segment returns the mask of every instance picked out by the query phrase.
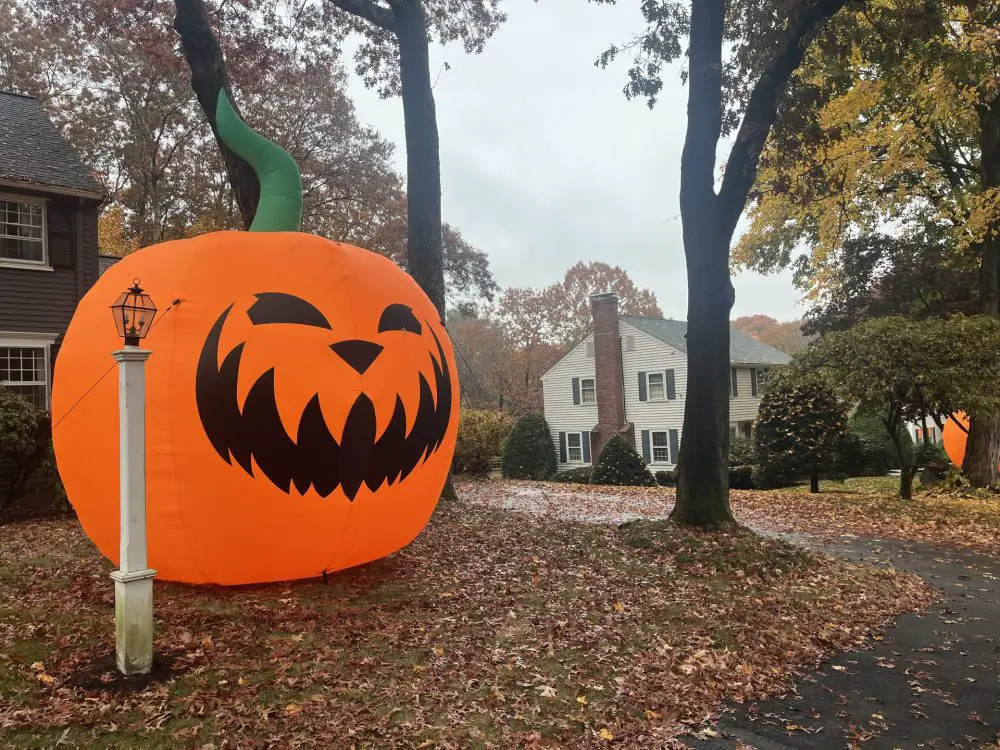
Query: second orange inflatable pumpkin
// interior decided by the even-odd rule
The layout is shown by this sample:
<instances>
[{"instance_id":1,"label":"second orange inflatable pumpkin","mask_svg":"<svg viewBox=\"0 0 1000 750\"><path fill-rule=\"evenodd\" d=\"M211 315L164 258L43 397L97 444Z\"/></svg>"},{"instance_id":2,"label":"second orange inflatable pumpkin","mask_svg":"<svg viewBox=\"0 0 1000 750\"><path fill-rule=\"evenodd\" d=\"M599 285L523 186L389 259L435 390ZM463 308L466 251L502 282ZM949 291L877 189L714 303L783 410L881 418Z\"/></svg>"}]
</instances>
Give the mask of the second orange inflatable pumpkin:
<instances>
[{"instance_id":1,"label":"second orange inflatable pumpkin","mask_svg":"<svg viewBox=\"0 0 1000 750\"><path fill-rule=\"evenodd\" d=\"M966 414L960 412L945 421L942 437L945 451L952 462L958 467L962 466L964 459L968 435L969 421Z\"/></svg>"}]
</instances>

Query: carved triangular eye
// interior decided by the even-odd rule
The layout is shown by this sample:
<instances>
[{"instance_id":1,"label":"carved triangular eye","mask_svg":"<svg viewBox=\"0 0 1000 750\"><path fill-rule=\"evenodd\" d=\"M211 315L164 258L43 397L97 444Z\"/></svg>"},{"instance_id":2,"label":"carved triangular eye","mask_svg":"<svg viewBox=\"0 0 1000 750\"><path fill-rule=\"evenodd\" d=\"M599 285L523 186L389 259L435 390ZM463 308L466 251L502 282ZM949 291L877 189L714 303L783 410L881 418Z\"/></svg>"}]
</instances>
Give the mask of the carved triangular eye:
<instances>
[{"instance_id":1,"label":"carved triangular eye","mask_svg":"<svg viewBox=\"0 0 1000 750\"><path fill-rule=\"evenodd\" d=\"M422 326L415 316L411 308L403 304L392 304L387 307L382 314L379 324L378 333L397 330L418 334L422 333Z\"/></svg>"}]
</instances>

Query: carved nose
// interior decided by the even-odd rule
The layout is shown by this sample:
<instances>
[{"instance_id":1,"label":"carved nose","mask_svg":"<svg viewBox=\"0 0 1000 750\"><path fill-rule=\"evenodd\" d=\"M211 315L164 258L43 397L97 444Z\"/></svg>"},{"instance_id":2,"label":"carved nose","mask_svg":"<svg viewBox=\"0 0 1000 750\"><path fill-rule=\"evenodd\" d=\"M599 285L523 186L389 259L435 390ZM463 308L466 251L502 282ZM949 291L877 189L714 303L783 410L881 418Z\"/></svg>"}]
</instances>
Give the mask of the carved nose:
<instances>
[{"instance_id":1,"label":"carved nose","mask_svg":"<svg viewBox=\"0 0 1000 750\"><path fill-rule=\"evenodd\" d=\"M372 342L361 340L345 340L331 345L330 348L348 364L360 374L364 374L384 348L380 345Z\"/></svg>"}]
</instances>

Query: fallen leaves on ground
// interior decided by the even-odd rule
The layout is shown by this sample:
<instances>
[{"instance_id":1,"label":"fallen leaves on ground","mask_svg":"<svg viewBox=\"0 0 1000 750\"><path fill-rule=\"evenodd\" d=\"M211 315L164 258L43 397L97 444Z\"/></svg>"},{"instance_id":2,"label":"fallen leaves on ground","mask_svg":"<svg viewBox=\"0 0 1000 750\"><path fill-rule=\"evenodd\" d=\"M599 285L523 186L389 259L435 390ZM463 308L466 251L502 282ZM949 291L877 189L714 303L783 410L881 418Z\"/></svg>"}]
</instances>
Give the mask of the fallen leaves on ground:
<instances>
[{"instance_id":1,"label":"fallen leaves on ground","mask_svg":"<svg viewBox=\"0 0 1000 750\"><path fill-rule=\"evenodd\" d=\"M4 526L0 567L0 745L16 747L240 747L637 748L678 746L673 738L686 729L698 731L720 701L753 701L788 689L793 671L865 642L870 632L901 612L921 608L932 594L918 578L830 559L737 528L721 535L684 531L662 521L636 521L622 525L580 523L462 502L441 504L425 532L412 545L388 558L314 582L231 588L155 584L156 652L172 664L169 678L132 692L79 684L78 676L106 658L113 647L113 588L106 563L71 519ZM583 490L575 495L586 508L591 499ZM651 497L635 497L635 504L659 502Z\"/></svg>"},{"instance_id":2,"label":"fallen leaves on ground","mask_svg":"<svg viewBox=\"0 0 1000 750\"><path fill-rule=\"evenodd\" d=\"M1000 496L971 497L919 494L911 500L903 500L891 492L899 480L888 476L822 483L823 492L813 495L798 488L764 491L730 491L731 505L736 520L760 532L832 538L843 535L860 535L904 539L968 548L995 554L1000 553ZM666 519L673 508L675 493L673 488L615 487L538 482L482 481L459 481L461 496L469 502L562 520L585 520L596 523L621 523L640 518Z\"/></svg>"}]
</instances>

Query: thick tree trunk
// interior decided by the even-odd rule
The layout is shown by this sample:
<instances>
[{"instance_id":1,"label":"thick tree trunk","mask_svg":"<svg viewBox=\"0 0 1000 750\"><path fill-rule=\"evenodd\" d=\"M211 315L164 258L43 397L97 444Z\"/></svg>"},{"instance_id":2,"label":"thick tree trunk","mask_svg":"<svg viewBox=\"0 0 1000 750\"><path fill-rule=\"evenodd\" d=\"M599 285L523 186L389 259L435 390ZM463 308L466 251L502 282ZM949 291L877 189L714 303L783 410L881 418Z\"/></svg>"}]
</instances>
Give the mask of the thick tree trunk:
<instances>
[{"instance_id":1,"label":"thick tree trunk","mask_svg":"<svg viewBox=\"0 0 1000 750\"><path fill-rule=\"evenodd\" d=\"M441 193L439 142L435 106L430 76L428 42L420 0L398 0L392 3L394 28L398 40L407 156L407 193L408 215L407 258L408 271L435 304L443 322L445 314L445 289L442 250Z\"/></svg>"},{"instance_id":2,"label":"thick tree trunk","mask_svg":"<svg viewBox=\"0 0 1000 750\"><path fill-rule=\"evenodd\" d=\"M224 160L229 182L234 192L245 228L249 228L254 218L259 198L259 184L257 176L252 167L228 147L219 136L216 125L216 109L219 91L224 89L232 106L242 116L231 91L228 72L221 48L213 32L202 0L175 0L176 11L174 27L181 39L184 55L192 72L192 85L206 118L210 125Z\"/></svg>"},{"instance_id":3,"label":"thick tree trunk","mask_svg":"<svg viewBox=\"0 0 1000 750\"><path fill-rule=\"evenodd\" d=\"M905 467L901 470L900 479L900 486L899 493L901 498L907 500L912 500L912 491L913 479L915 475L915 469L912 467Z\"/></svg>"},{"instance_id":4,"label":"thick tree trunk","mask_svg":"<svg viewBox=\"0 0 1000 750\"><path fill-rule=\"evenodd\" d=\"M677 498L671 519L679 523L714 529L733 521L728 499L729 399L730 378L729 313L734 299L729 273L729 246L736 223L720 219L721 201L714 191L715 155L722 125L722 45L725 11L725 0L701 0L693 6L690 35L690 69L687 130L682 154L680 199L688 288L688 325L687 332L688 378L678 471Z\"/></svg>"},{"instance_id":5,"label":"thick tree trunk","mask_svg":"<svg viewBox=\"0 0 1000 750\"><path fill-rule=\"evenodd\" d=\"M734 297L728 266L730 242L756 176L760 155L775 117L780 96L803 57L816 30L844 5L847 0L819 0L801 5L747 100L745 113L728 160L719 194L715 193L716 151L722 130L722 55L726 7L726 0L698 0L691 5L689 41L688 119L681 165L681 211L688 276L688 370L686 402L679 463L677 502L671 518L678 522L712 528L732 521L728 498L727 466L729 435L729 315Z\"/></svg>"},{"instance_id":6,"label":"thick tree trunk","mask_svg":"<svg viewBox=\"0 0 1000 750\"><path fill-rule=\"evenodd\" d=\"M1000 463L1000 442L997 438L1000 434L1000 416L993 413L971 417L965 457L963 463L963 470L971 485L977 487L984 487L1000 485L1000 478L997 468Z\"/></svg>"},{"instance_id":7,"label":"thick tree trunk","mask_svg":"<svg viewBox=\"0 0 1000 750\"><path fill-rule=\"evenodd\" d=\"M683 214L689 296L687 337L688 375L681 449L678 468L677 501L671 517L676 522L708 528L716 528L733 521L728 498L728 474L730 383L730 338L729 317L733 296L728 264L729 239L712 230L711 211L694 216Z\"/></svg>"},{"instance_id":8,"label":"thick tree trunk","mask_svg":"<svg viewBox=\"0 0 1000 750\"><path fill-rule=\"evenodd\" d=\"M971 414L963 472L973 487L1000 485L1000 414ZM982 254L980 270L980 298L982 314L1000 318L1000 237L996 236L1000 228L1000 221L993 221L981 245ZM980 115L981 137L981 169L984 188L1000 188L1000 96L981 109Z\"/></svg>"},{"instance_id":9,"label":"thick tree trunk","mask_svg":"<svg viewBox=\"0 0 1000 750\"><path fill-rule=\"evenodd\" d=\"M810 474L810 493L815 494L819 493L819 473L815 471Z\"/></svg>"}]
</instances>

